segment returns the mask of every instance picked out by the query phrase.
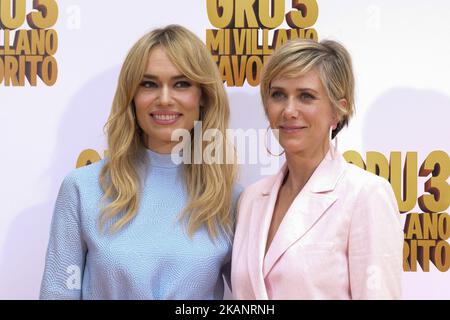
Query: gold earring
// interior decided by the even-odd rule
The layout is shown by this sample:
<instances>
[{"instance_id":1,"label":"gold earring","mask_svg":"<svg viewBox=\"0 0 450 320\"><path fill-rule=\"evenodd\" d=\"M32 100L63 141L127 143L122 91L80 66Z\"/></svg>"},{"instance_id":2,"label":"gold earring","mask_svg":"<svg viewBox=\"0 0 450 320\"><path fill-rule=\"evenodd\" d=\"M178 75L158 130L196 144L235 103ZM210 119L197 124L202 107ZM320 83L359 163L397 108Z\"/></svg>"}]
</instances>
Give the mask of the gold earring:
<instances>
[{"instance_id":1,"label":"gold earring","mask_svg":"<svg viewBox=\"0 0 450 320\"><path fill-rule=\"evenodd\" d=\"M277 155L272 153L267 146L267 138L270 127L270 124L267 129L265 134L264 143L266 150L270 155L278 157L283 155L285 152L285 150L283 150L283 152Z\"/></svg>"}]
</instances>

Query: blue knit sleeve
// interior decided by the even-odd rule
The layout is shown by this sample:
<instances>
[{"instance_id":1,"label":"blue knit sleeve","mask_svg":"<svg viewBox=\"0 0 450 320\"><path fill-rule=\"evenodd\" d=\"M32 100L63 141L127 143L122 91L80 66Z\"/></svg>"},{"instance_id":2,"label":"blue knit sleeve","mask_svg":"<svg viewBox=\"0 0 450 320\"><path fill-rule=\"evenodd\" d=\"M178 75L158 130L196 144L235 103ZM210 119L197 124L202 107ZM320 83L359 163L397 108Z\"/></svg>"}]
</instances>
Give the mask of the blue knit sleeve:
<instances>
[{"instance_id":1,"label":"blue knit sleeve","mask_svg":"<svg viewBox=\"0 0 450 320\"><path fill-rule=\"evenodd\" d=\"M40 299L82 299L81 289L87 248L82 237L80 215L80 194L75 172L73 172L65 178L60 188L53 214L49 242L47 250L45 266L41 287L40 295Z\"/></svg>"}]
</instances>

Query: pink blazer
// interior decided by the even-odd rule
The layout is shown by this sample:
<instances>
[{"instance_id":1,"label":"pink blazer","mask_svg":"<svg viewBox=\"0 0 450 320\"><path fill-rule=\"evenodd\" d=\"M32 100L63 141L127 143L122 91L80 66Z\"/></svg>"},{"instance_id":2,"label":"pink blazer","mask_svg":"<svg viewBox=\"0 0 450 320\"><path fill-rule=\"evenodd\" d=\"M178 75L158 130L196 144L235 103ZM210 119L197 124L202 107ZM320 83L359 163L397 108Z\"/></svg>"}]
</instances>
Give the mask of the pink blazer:
<instances>
[{"instance_id":1,"label":"pink blazer","mask_svg":"<svg viewBox=\"0 0 450 320\"><path fill-rule=\"evenodd\" d=\"M287 171L286 163L278 174L261 180L246 188L239 199L237 224L233 248L231 277L233 298L239 299L401 299L401 289L403 234L398 207L392 188L386 180L346 162L342 155L336 152L333 158L329 152L290 206L265 256L265 249L268 232L279 188Z\"/></svg>"}]
</instances>

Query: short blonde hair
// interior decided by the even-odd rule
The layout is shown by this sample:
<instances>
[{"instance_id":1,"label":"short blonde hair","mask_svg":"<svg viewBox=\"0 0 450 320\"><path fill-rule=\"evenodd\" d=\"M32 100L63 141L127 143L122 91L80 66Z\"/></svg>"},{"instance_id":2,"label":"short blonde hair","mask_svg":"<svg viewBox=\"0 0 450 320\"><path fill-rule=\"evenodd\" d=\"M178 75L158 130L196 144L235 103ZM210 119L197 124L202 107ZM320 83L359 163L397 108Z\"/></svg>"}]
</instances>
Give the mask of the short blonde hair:
<instances>
[{"instance_id":1,"label":"short blonde hair","mask_svg":"<svg viewBox=\"0 0 450 320\"><path fill-rule=\"evenodd\" d=\"M264 67L261 80L260 91L265 111L267 115L267 101L270 91L271 83L275 78L284 77L288 78L300 76L317 67L322 83L325 88L329 98L340 120L338 126L333 132L332 137L334 138L341 129L348 124L355 111L354 100L354 91L355 83L351 59L350 55L343 45L335 41L329 40L324 40L320 42L316 42L312 40L300 39L289 41L276 51ZM343 108L338 101L344 98L347 102L347 107Z\"/></svg>"}]
</instances>

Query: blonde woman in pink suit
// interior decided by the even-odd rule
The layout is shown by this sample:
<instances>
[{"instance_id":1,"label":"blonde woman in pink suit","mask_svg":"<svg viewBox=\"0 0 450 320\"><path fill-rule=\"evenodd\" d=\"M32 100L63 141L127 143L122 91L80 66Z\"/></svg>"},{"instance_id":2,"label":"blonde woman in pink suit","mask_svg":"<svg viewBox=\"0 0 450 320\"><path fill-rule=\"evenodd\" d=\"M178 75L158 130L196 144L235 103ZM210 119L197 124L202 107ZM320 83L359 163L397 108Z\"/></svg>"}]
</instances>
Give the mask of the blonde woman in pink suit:
<instances>
[{"instance_id":1,"label":"blonde woman in pink suit","mask_svg":"<svg viewBox=\"0 0 450 320\"><path fill-rule=\"evenodd\" d=\"M354 78L350 56L343 46L333 41L316 42L303 40L295 40L286 44L274 53L264 69L260 88L264 107L269 123L286 155L286 162L278 174L261 180L246 188L240 198L238 215L232 255L232 290L234 299L401 299L401 285L403 234L396 199L388 181L346 162L336 148L336 136L343 127L347 125L354 112Z\"/></svg>"}]
</instances>

